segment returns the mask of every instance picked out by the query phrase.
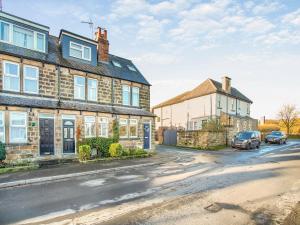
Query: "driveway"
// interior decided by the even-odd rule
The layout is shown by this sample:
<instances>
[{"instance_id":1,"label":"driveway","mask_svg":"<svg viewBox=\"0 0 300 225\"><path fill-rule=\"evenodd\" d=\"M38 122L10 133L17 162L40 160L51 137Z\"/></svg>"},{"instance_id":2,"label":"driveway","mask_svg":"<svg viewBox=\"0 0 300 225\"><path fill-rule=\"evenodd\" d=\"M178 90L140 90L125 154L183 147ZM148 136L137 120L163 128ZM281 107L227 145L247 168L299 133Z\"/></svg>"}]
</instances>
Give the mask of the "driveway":
<instances>
[{"instance_id":1,"label":"driveway","mask_svg":"<svg viewBox=\"0 0 300 225\"><path fill-rule=\"evenodd\" d=\"M0 189L0 224L37 224L50 223L67 224L71 223L76 224L179 224L268 224L272 221L280 222L290 212L290 208L299 200L300 181L300 142L290 142L286 145L263 146L260 150L244 151L237 151L230 149L215 152L193 150L162 146L158 146L158 154L152 158L144 159L145 166L67 179L54 182L4 189ZM154 166L146 164L150 162L155 162Z\"/></svg>"}]
</instances>

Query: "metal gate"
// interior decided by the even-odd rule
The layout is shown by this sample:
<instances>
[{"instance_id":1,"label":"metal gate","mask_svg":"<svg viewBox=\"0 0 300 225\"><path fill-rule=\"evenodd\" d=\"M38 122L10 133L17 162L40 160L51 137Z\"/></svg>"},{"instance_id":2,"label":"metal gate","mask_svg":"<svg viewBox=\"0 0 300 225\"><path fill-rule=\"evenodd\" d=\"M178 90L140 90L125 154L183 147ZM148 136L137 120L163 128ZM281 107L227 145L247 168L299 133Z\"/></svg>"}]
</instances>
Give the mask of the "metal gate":
<instances>
[{"instance_id":1,"label":"metal gate","mask_svg":"<svg viewBox=\"0 0 300 225\"><path fill-rule=\"evenodd\" d=\"M169 145L176 146L177 144L177 130L165 130L163 136L164 136L163 143L165 145Z\"/></svg>"}]
</instances>

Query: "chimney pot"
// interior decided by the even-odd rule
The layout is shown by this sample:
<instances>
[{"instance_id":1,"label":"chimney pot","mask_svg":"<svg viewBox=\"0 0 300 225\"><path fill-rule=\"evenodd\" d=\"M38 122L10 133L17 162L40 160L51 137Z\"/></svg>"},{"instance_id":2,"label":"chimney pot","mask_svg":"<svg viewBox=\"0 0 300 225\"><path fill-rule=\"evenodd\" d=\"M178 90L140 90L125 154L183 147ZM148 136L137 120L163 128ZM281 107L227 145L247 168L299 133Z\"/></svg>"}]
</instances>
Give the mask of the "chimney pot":
<instances>
[{"instance_id":1,"label":"chimney pot","mask_svg":"<svg viewBox=\"0 0 300 225\"><path fill-rule=\"evenodd\" d=\"M231 78L227 77L229 76L226 76L222 77L222 87L223 91L224 91L229 94L231 93Z\"/></svg>"}]
</instances>

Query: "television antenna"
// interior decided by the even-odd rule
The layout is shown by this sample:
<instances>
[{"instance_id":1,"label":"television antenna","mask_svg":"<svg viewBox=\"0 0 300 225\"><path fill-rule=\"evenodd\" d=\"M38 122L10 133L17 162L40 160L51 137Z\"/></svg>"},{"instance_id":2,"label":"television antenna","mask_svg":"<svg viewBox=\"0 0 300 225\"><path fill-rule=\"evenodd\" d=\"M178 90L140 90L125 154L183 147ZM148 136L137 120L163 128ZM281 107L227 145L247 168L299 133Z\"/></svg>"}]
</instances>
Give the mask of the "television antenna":
<instances>
[{"instance_id":1,"label":"television antenna","mask_svg":"<svg viewBox=\"0 0 300 225\"><path fill-rule=\"evenodd\" d=\"M83 23L88 24L90 29L91 29L91 37L93 40L94 32L94 24L91 18L90 17L88 21L81 21L81 23Z\"/></svg>"}]
</instances>

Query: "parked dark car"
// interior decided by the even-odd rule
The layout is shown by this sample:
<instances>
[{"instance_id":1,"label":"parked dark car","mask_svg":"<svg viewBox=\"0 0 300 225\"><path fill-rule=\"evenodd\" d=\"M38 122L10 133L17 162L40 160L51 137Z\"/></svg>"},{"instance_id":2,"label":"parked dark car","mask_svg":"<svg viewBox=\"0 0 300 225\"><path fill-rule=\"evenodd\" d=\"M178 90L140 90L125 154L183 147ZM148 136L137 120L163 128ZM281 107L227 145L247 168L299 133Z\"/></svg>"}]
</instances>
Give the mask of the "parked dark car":
<instances>
[{"instance_id":1,"label":"parked dark car","mask_svg":"<svg viewBox=\"0 0 300 225\"><path fill-rule=\"evenodd\" d=\"M283 132L279 131L272 131L270 134L265 137L265 143L271 143L282 144L286 144L287 140L287 137Z\"/></svg>"},{"instance_id":2,"label":"parked dark car","mask_svg":"<svg viewBox=\"0 0 300 225\"><path fill-rule=\"evenodd\" d=\"M259 148L261 143L261 135L259 131L247 131L243 132L238 132L232 140L231 145L233 148L246 149L248 150L254 148Z\"/></svg>"}]
</instances>

